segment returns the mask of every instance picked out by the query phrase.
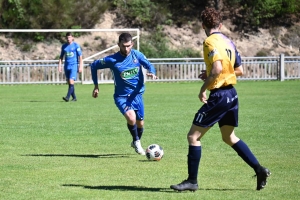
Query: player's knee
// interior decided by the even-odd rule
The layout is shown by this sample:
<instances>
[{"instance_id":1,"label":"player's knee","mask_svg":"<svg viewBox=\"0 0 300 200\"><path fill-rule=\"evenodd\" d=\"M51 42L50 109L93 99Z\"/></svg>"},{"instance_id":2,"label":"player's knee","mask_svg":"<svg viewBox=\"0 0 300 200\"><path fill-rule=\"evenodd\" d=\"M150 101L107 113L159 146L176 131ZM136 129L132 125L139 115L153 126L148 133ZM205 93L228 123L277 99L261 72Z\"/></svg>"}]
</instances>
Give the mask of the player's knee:
<instances>
[{"instance_id":1,"label":"player's knee","mask_svg":"<svg viewBox=\"0 0 300 200\"><path fill-rule=\"evenodd\" d=\"M195 142L200 141L198 139L199 137L194 134L188 134L187 137L187 139L190 144Z\"/></svg>"},{"instance_id":2,"label":"player's knee","mask_svg":"<svg viewBox=\"0 0 300 200\"><path fill-rule=\"evenodd\" d=\"M239 139L238 137L237 137L233 134L229 136L222 136L222 138L223 142L224 142L230 146L231 146L236 143Z\"/></svg>"}]
</instances>

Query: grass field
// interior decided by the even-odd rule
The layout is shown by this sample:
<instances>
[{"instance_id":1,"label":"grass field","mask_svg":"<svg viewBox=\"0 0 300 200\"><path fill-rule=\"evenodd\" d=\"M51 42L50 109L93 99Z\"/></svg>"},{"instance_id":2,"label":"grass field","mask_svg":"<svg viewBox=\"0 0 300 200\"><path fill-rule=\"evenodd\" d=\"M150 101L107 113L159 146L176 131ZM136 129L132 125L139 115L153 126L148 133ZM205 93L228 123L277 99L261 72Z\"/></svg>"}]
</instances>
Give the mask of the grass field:
<instances>
[{"instance_id":1,"label":"grass field","mask_svg":"<svg viewBox=\"0 0 300 200\"><path fill-rule=\"evenodd\" d=\"M169 185L179 183L187 177L187 167L186 163L187 147L186 135L195 113L201 105L197 95L202 82L180 83L147 83L145 96L145 130L142 142L144 148L152 143L158 143L164 148L165 156L160 162L148 162L145 156L137 155L130 146L131 139L124 119L115 106L113 100L113 85L101 85L99 98L94 100L91 96L93 85L76 85L78 101L66 103L61 100L67 89L67 85L30 85L0 86L0 199L8 200L39 199L69 199L73 200L104 199L124 200L145 199L179 199L208 199L269 199L276 200L300 198L299 182L300 160L299 150L300 144L300 81L269 82L256 82L240 81L236 86L239 95L240 107L240 121L235 133L247 143L262 165L267 167L273 172L264 191L256 191L256 178L252 178L254 173L231 148L223 143L217 126L213 127L202 140L203 150L199 173L199 190L195 192L175 192L169 189Z\"/></svg>"}]
</instances>

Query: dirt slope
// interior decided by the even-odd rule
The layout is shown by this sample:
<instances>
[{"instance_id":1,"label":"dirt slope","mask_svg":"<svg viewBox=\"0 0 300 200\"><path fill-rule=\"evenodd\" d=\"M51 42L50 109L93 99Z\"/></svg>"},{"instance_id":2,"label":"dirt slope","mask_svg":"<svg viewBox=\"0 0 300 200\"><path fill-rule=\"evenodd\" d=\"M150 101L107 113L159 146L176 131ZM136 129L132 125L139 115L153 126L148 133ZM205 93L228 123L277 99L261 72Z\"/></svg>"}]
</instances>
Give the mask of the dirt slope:
<instances>
[{"instance_id":1,"label":"dirt slope","mask_svg":"<svg viewBox=\"0 0 300 200\"><path fill-rule=\"evenodd\" d=\"M242 56L255 56L257 52L266 49L272 49L269 52L269 56L276 56L282 53L287 53L291 55L295 54L299 55L299 47L287 46L277 42L275 37L271 35L267 29L259 29L259 32L255 35L250 35L233 32L234 27L229 21L225 21L222 28L222 32L229 36L235 43L239 51ZM55 41L33 44L32 48L30 52L21 52L18 47L14 44L11 38L5 38L4 36L0 36L1 45L0 46L0 60L37 60L41 59L46 60L51 60L55 59L59 56L61 45L59 41ZM185 47L192 48L198 51L202 54L202 41L206 38L205 34L201 29L199 34L194 34L192 31L192 25L186 25L182 27L164 26L164 31L168 37L170 42L170 47L178 49ZM84 58L90 57L92 55L116 44L118 36L118 32L92 32L90 35L77 38L74 40L82 46ZM124 27L114 22L118 21L115 14L111 13L105 13L95 28L100 29L123 28L132 28L130 27ZM280 34L282 35L287 31L283 26L280 30ZM141 30L141 34L148 34L146 31Z\"/></svg>"}]
</instances>

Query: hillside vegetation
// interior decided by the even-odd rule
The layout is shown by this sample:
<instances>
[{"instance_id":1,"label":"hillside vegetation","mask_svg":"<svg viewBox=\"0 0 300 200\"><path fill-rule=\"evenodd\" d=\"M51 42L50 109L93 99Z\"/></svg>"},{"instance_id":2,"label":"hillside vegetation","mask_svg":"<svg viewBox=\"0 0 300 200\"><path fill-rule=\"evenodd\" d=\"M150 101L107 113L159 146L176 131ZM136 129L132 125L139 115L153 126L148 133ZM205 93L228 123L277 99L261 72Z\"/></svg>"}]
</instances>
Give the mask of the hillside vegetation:
<instances>
[{"instance_id":1,"label":"hillside vegetation","mask_svg":"<svg viewBox=\"0 0 300 200\"><path fill-rule=\"evenodd\" d=\"M147 53L148 57L199 57L199 53L189 48L175 49L169 48L167 36L163 30L163 26L180 27L189 26L194 34L200 33L201 28L199 17L201 11L206 7L213 7L222 11L224 21L229 21L232 25L230 30L240 34L240 38L247 37L252 34L259 34L259 29L264 28L269 30L275 40L274 45L300 46L300 32L299 21L300 1L296 0L185 0L84 0L86 1L70 0L0 0L0 29L85 29L94 28L105 12L110 12L116 15L116 24L120 24L126 27L139 28L150 33L142 36L141 50ZM64 33L6 33L4 37L15 38L13 42L18 43L21 51L30 51L31 46L31 42L39 42L50 39L57 39L63 43L64 37ZM256 55L267 54L271 50L265 49ZM288 30L282 35L280 27L284 27ZM0 40L0 45L5 47L5 42ZM80 37L80 32L76 34Z\"/></svg>"}]
</instances>

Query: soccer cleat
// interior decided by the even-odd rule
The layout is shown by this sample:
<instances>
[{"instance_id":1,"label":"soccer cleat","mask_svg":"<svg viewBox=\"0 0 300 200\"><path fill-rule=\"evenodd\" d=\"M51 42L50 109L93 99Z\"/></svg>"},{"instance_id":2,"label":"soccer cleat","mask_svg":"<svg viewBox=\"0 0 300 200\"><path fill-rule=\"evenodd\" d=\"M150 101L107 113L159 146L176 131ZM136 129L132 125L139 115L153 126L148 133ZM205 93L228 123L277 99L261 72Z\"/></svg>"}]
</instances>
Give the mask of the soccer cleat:
<instances>
[{"instance_id":1,"label":"soccer cleat","mask_svg":"<svg viewBox=\"0 0 300 200\"><path fill-rule=\"evenodd\" d=\"M77 101L76 97L75 99L72 99L71 102L76 102Z\"/></svg>"},{"instance_id":2,"label":"soccer cleat","mask_svg":"<svg viewBox=\"0 0 300 200\"><path fill-rule=\"evenodd\" d=\"M271 174L270 170L266 168L261 166L257 171L255 176L257 177L257 186L256 190L260 190L264 188L266 186L267 182L267 176L268 178Z\"/></svg>"},{"instance_id":3,"label":"soccer cleat","mask_svg":"<svg viewBox=\"0 0 300 200\"><path fill-rule=\"evenodd\" d=\"M181 191L190 190L188 191L196 192L194 191L198 190L198 184L194 184L192 183L188 180L185 180L180 183L176 185L171 185L170 188L174 190Z\"/></svg>"},{"instance_id":4,"label":"soccer cleat","mask_svg":"<svg viewBox=\"0 0 300 200\"><path fill-rule=\"evenodd\" d=\"M134 141L131 143L131 147L133 147L135 149L136 153L140 154L141 155L145 155L145 152L141 145L141 144L140 140L136 140L138 141Z\"/></svg>"},{"instance_id":5,"label":"soccer cleat","mask_svg":"<svg viewBox=\"0 0 300 200\"><path fill-rule=\"evenodd\" d=\"M69 102L69 99L65 97L62 97L62 98L65 102Z\"/></svg>"}]
</instances>

